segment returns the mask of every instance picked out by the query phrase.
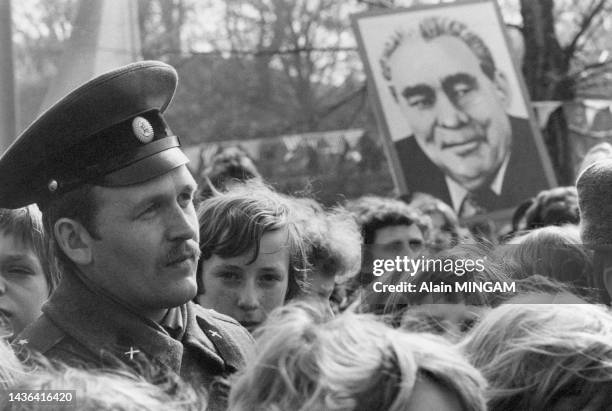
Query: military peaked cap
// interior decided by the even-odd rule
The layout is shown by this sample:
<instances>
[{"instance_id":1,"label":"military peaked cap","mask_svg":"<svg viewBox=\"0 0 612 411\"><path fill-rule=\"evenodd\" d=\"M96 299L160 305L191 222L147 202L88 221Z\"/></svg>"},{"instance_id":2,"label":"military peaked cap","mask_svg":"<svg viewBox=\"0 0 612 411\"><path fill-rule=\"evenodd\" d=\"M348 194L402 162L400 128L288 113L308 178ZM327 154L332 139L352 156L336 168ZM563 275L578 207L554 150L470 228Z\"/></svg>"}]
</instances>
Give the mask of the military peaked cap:
<instances>
[{"instance_id":1,"label":"military peaked cap","mask_svg":"<svg viewBox=\"0 0 612 411\"><path fill-rule=\"evenodd\" d=\"M172 134L162 115L172 99L177 85L178 78L175 70L164 62L144 61L125 66L94 78L67 95L40 116L17 138L0 159L0 208L18 208L35 202L43 209L57 197L86 183L109 187L127 186L144 182L164 174L188 162L187 158L181 150L178 138Z\"/></svg>"}]
</instances>

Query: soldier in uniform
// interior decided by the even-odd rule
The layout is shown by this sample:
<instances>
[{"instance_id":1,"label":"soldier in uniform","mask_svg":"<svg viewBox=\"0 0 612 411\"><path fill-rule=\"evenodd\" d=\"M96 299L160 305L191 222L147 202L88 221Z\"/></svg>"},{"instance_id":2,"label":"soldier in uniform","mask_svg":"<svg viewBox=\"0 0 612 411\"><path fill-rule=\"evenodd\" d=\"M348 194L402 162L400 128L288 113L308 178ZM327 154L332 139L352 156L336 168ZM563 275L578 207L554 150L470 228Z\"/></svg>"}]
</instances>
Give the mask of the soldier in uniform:
<instances>
[{"instance_id":1,"label":"soldier in uniform","mask_svg":"<svg viewBox=\"0 0 612 411\"><path fill-rule=\"evenodd\" d=\"M93 79L66 96L31 124L0 159L0 207L15 208L36 202L41 209L45 226L49 231L62 273L61 283L41 310L44 314L15 338L14 343L38 351L47 357L86 367L105 367L118 358L127 363L150 361L181 376L198 387L208 387L215 377L225 377L243 367L253 348L253 341L247 331L231 318L190 303L197 291L196 268L199 255L199 229L193 202L196 184L186 166L188 159L181 150L178 138L172 134L163 117L176 89L177 75L173 68L163 63L149 61L131 64ZM209 401L212 409L223 408L223 400L212 395Z\"/></svg>"}]
</instances>

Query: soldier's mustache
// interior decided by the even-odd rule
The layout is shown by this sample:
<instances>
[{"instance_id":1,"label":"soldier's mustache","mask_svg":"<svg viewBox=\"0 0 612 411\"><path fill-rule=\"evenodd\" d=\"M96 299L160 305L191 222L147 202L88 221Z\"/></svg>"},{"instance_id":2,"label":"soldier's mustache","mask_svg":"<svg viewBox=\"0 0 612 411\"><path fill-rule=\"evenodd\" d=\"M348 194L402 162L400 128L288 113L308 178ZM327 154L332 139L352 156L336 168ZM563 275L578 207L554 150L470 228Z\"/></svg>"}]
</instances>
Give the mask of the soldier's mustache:
<instances>
[{"instance_id":1,"label":"soldier's mustache","mask_svg":"<svg viewBox=\"0 0 612 411\"><path fill-rule=\"evenodd\" d=\"M194 262L198 260L201 252L199 246L196 242L192 240L188 240L172 248L168 253L165 260L166 265L169 265L189 259L194 259Z\"/></svg>"}]
</instances>

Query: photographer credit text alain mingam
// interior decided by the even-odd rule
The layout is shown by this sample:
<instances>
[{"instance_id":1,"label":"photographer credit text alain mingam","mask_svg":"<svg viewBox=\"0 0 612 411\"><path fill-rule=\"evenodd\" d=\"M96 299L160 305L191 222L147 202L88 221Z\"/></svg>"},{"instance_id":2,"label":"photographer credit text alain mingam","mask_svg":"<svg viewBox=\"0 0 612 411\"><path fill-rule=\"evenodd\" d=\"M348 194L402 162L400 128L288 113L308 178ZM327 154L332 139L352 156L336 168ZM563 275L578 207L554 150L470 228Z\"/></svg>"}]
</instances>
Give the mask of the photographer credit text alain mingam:
<instances>
[{"instance_id":1,"label":"photographer credit text alain mingam","mask_svg":"<svg viewBox=\"0 0 612 411\"><path fill-rule=\"evenodd\" d=\"M486 257L475 259L428 258L422 257L413 259L406 256L398 256L394 259L374 259L372 274L376 277L380 277L386 273L407 273L413 278L417 273L436 272L452 273L459 277L467 273L480 272L485 270ZM505 282L499 281L459 281L451 283L425 281L418 283L404 281L394 284L386 284L381 281L373 281L372 286L373 292L382 293L388 292L395 293L453 293L466 292L470 293L479 292L507 292L514 293L516 288L514 281Z\"/></svg>"}]
</instances>

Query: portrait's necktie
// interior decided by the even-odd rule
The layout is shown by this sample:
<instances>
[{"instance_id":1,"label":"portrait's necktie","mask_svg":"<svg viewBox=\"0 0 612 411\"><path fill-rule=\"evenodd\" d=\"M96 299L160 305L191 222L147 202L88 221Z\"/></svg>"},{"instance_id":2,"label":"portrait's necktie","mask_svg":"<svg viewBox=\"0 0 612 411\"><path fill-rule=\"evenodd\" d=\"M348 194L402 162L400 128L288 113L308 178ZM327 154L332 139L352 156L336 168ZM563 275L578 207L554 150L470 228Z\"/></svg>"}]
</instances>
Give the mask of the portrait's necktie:
<instances>
[{"instance_id":1,"label":"portrait's necktie","mask_svg":"<svg viewBox=\"0 0 612 411\"><path fill-rule=\"evenodd\" d=\"M494 193L488 186L487 188L474 191L467 193L460 207L459 216L463 218L470 217L491 211L497 208L497 203L499 196Z\"/></svg>"}]
</instances>

